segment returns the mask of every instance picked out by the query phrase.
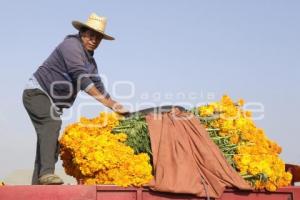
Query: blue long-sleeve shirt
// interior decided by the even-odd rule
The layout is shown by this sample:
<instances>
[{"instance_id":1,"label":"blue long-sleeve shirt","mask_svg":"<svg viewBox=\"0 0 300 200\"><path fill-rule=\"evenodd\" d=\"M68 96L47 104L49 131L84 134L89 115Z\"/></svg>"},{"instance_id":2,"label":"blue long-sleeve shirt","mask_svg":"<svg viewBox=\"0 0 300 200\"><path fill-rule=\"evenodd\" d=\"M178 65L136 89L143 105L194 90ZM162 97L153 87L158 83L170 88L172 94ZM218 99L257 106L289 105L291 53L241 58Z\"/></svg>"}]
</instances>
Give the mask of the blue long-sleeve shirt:
<instances>
[{"instance_id":1,"label":"blue long-sleeve shirt","mask_svg":"<svg viewBox=\"0 0 300 200\"><path fill-rule=\"evenodd\" d=\"M93 57L93 52L86 51L83 46L79 35L68 35L56 48L40 67L37 70L34 74L34 76L43 89L51 98L57 107L64 108L69 108L74 102L78 92L81 90L87 90L94 84L100 92L108 97L109 95L105 89L102 81L98 73L97 65Z\"/></svg>"}]
</instances>

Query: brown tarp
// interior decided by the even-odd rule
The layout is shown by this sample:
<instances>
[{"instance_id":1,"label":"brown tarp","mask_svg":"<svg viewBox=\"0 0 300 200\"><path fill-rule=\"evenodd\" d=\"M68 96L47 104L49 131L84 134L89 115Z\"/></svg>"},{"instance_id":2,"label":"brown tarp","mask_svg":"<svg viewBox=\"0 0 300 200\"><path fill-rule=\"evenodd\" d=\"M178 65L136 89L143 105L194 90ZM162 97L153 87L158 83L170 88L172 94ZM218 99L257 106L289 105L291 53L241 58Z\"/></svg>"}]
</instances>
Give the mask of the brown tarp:
<instances>
[{"instance_id":1,"label":"brown tarp","mask_svg":"<svg viewBox=\"0 0 300 200\"><path fill-rule=\"evenodd\" d=\"M222 153L210 138L205 128L200 123L196 117L188 113L182 112L174 108L171 112L163 113L159 115L151 113L146 116L150 136L153 155L154 178L149 185L152 190L164 192L180 193L193 194L200 197L204 197L208 196L214 198L220 198L226 187L233 188L237 188L245 190L252 190L250 186L227 162Z\"/></svg>"}]
</instances>

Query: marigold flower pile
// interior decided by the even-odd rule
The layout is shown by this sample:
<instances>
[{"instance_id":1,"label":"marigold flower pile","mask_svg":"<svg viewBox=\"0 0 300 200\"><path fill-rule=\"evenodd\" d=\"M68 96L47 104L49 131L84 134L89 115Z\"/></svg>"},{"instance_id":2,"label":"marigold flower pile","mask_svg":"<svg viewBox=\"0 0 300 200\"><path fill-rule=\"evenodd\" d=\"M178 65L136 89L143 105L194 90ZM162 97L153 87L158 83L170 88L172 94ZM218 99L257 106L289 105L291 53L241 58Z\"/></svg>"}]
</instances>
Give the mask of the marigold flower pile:
<instances>
[{"instance_id":1,"label":"marigold flower pile","mask_svg":"<svg viewBox=\"0 0 300 200\"><path fill-rule=\"evenodd\" d=\"M80 122L69 125L65 130L60 142L61 148L61 157L66 173L76 178L78 182L85 184L112 184L122 186L141 186L149 183L152 178L152 167L150 163L151 151L147 125L144 117L140 116L124 119L113 113L106 113L102 112L98 117L91 119L81 118ZM227 160L240 174L245 179L256 189L265 189L270 191L274 191L278 188L290 185L292 178L291 173L285 171L285 163L280 159L281 147L276 143L267 138L263 129L257 127L252 118L252 113L243 109L245 103L242 99L235 103L228 95L222 97L221 101L198 107L192 110L195 115L199 117L201 123L205 125L210 137L217 145L224 155Z\"/></svg>"},{"instance_id":2,"label":"marigold flower pile","mask_svg":"<svg viewBox=\"0 0 300 200\"><path fill-rule=\"evenodd\" d=\"M194 112L200 117L200 121L205 125L213 141L217 144L224 154L230 164L248 181L257 189L266 189L270 191L275 191L277 188L289 185L293 176L290 173L285 171L285 163L280 159L279 155L282 149L278 144L272 141L267 138L263 129L256 127L252 118L251 112L243 110L244 100L240 100L235 104L228 95L222 97L221 102L216 102L203 106L198 107Z\"/></svg>"},{"instance_id":3,"label":"marigold flower pile","mask_svg":"<svg viewBox=\"0 0 300 200\"><path fill-rule=\"evenodd\" d=\"M142 153L135 155L133 149L125 144L127 137L125 133L113 134L111 133L112 129L119 124L120 117L113 113L106 113L102 112L98 117L91 119L81 118L80 122L69 125L65 130L60 141L61 148L60 153L66 173L76 178L78 182L82 182L84 184L112 184L122 186L140 186L148 183L152 178L152 169L149 156L145 153Z\"/></svg>"}]
</instances>

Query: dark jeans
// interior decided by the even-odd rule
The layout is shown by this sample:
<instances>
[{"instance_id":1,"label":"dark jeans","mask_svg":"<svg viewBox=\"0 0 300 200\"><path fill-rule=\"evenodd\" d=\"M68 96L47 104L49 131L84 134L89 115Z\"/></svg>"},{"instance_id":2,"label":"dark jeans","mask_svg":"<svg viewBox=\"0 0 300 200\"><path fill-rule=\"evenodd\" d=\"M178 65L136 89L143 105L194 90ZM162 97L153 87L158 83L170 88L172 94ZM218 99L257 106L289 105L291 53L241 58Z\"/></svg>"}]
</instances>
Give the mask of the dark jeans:
<instances>
[{"instance_id":1,"label":"dark jeans","mask_svg":"<svg viewBox=\"0 0 300 200\"><path fill-rule=\"evenodd\" d=\"M55 164L58 160L59 148L58 138L61 127L61 121L60 116L51 105L52 105L50 100L48 96L42 91L38 89L25 89L23 93L23 103L32 122L36 132L37 136L36 156L35 159L34 170L32 180L32 185L39 184L38 178L43 175L51 173L54 173L55 168Z\"/></svg>"}]
</instances>

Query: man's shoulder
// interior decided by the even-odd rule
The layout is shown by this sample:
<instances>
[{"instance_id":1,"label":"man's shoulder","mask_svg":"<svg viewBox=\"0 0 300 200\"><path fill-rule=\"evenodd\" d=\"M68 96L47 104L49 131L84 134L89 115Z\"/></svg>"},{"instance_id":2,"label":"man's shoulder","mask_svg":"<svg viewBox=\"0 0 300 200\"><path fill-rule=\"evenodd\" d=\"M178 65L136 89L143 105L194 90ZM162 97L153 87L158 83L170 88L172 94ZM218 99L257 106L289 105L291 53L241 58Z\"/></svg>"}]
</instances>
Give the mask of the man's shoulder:
<instances>
[{"instance_id":1,"label":"man's shoulder","mask_svg":"<svg viewBox=\"0 0 300 200\"><path fill-rule=\"evenodd\" d=\"M80 42L80 36L77 34L69 34L71 35L67 35L64 39L64 41L75 41L73 42L77 41L75 42Z\"/></svg>"},{"instance_id":2,"label":"man's shoulder","mask_svg":"<svg viewBox=\"0 0 300 200\"><path fill-rule=\"evenodd\" d=\"M77 35L67 35L64 39L59 45L58 48L64 48L71 49L75 48L78 49L82 49L82 47L79 36L78 37L78 33Z\"/></svg>"}]
</instances>

